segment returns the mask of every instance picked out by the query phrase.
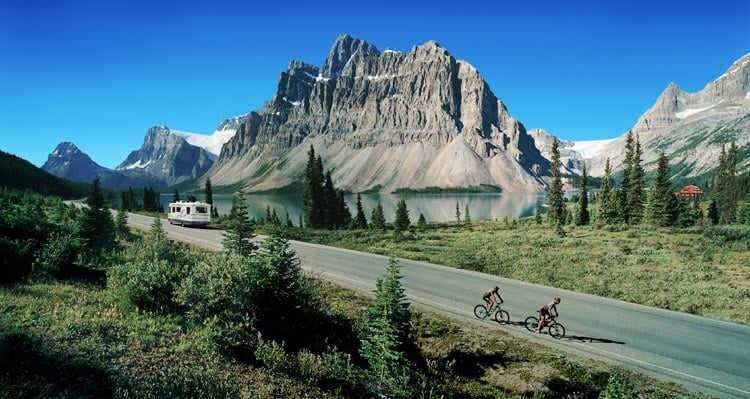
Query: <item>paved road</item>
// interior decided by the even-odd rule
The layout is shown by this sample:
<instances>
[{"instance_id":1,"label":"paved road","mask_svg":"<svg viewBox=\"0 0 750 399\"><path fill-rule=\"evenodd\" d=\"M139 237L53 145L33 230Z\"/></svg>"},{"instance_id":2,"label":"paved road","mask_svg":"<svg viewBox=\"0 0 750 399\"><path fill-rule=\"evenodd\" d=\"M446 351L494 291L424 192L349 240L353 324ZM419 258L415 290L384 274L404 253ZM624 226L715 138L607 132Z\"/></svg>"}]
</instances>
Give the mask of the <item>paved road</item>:
<instances>
[{"instance_id":1,"label":"paved road","mask_svg":"<svg viewBox=\"0 0 750 399\"><path fill-rule=\"evenodd\" d=\"M472 312L473 306L481 301L481 292L498 284L505 301L504 309L510 313L512 325L502 327L491 321L481 321L489 328L498 328L521 337L566 351L609 362L664 380L676 382L690 389L723 398L750 398L750 326L730 323L517 281L484 274L415 261L400 260L406 294L413 304L468 321L476 322ZM305 269L354 289L369 293L374 291L376 279L384 273L387 263L387 257L293 241L291 245L297 252ZM556 295L562 297L559 322L566 326L567 334L563 340L554 340L547 335L527 332L519 323ZM221 230L186 228L168 225L165 220L164 227L170 237L217 250L221 249ZM141 229L148 229L153 218L130 214L129 223Z\"/></svg>"}]
</instances>

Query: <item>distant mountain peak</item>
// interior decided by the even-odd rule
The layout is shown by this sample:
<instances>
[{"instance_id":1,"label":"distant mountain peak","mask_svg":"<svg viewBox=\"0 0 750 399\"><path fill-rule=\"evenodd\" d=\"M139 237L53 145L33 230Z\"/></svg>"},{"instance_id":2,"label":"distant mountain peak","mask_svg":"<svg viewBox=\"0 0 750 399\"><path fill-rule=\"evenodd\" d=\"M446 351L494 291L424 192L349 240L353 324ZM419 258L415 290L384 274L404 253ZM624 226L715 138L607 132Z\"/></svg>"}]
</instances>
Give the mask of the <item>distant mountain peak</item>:
<instances>
[{"instance_id":1,"label":"distant mountain peak","mask_svg":"<svg viewBox=\"0 0 750 399\"><path fill-rule=\"evenodd\" d=\"M56 176L66 178L70 180L84 182L91 182L97 176L109 171L110 170L93 161L88 155L84 153L73 143L69 141L65 141L58 144L49 156L42 169Z\"/></svg>"}]
</instances>

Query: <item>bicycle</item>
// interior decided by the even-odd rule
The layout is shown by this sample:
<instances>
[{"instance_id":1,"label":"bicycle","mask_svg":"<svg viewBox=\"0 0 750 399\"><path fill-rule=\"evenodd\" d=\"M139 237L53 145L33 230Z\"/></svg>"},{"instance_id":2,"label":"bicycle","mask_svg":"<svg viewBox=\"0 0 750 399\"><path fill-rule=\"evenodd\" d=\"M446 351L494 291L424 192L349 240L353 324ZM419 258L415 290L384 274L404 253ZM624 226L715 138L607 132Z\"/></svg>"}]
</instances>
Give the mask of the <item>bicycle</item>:
<instances>
[{"instance_id":1,"label":"bicycle","mask_svg":"<svg viewBox=\"0 0 750 399\"><path fill-rule=\"evenodd\" d=\"M558 339L562 339L565 335L565 327L556 320L557 316L547 316L544 324L541 328L547 327L549 333L553 338ZM531 316L526 319L524 323L528 331L535 332L539 324L539 318L537 317ZM538 311L536 312L539 314L542 312Z\"/></svg>"},{"instance_id":2,"label":"bicycle","mask_svg":"<svg viewBox=\"0 0 750 399\"><path fill-rule=\"evenodd\" d=\"M477 318L482 319L486 318L494 313L494 317L495 321L501 324L505 324L509 323L509 313L501 309L500 304L496 303L489 309L484 305L480 304L476 305L474 309L474 313Z\"/></svg>"}]
</instances>

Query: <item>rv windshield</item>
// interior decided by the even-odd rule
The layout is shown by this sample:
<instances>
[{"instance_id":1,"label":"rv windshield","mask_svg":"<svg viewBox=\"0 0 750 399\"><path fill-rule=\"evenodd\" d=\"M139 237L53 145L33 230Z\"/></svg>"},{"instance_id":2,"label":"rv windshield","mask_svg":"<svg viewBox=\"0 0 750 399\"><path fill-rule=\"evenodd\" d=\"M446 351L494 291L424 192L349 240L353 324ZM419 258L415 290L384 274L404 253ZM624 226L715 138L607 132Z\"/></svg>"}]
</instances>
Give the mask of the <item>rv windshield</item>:
<instances>
[{"instance_id":1,"label":"rv windshield","mask_svg":"<svg viewBox=\"0 0 750 399\"><path fill-rule=\"evenodd\" d=\"M204 206L198 206L195 208L197 213L203 213L203 214L207 213L207 208Z\"/></svg>"}]
</instances>

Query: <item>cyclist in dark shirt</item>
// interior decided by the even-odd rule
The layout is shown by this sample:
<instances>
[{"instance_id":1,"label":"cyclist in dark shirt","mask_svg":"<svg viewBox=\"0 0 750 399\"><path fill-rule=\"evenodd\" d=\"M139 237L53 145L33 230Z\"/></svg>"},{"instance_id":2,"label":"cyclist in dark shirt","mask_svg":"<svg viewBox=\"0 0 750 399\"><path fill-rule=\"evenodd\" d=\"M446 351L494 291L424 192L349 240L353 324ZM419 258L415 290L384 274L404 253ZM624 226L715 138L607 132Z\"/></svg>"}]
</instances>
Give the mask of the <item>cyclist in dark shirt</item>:
<instances>
[{"instance_id":1,"label":"cyclist in dark shirt","mask_svg":"<svg viewBox=\"0 0 750 399\"><path fill-rule=\"evenodd\" d=\"M557 306L561 301L560 297L556 296L552 302L543 306L540 311L540 317L538 325L536 329L536 332L540 333L542 328L546 323L547 319L551 316L556 318L558 314L557 310ZM551 314L552 310L554 310L554 314Z\"/></svg>"}]
</instances>

